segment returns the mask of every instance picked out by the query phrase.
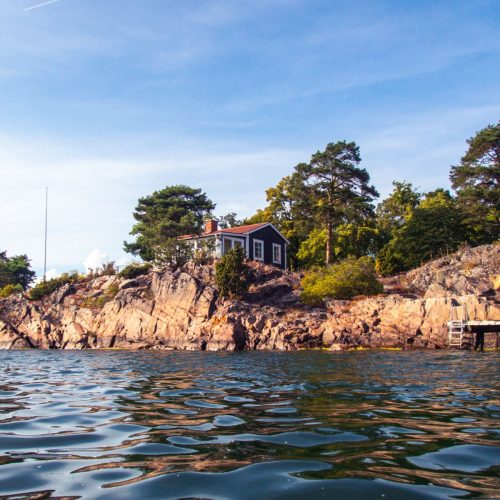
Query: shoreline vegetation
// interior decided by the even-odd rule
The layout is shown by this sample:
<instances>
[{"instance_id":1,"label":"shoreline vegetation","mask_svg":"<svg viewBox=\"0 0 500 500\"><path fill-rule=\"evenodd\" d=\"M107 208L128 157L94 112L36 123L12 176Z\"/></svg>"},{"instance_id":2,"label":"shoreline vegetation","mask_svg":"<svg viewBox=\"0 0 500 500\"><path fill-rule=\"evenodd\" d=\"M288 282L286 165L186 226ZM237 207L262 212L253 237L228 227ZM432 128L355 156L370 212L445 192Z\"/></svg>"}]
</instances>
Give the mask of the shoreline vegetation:
<instances>
[{"instance_id":1,"label":"shoreline vegetation","mask_svg":"<svg viewBox=\"0 0 500 500\"><path fill-rule=\"evenodd\" d=\"M214 217L215 205L202 190L180 185L167 187L139 199L134 212L133 241L124 243L125 250L141 260L118 272L112 261L84 275L74 271L37 284L27 255L8 256L6 251L0 252L0 347L115 348L122 342L129 347L199 349L274 349L380 347L388 348L445 347L451 297L465 297L462 302L472 309L476 319L498 319L500 198L500 123L486 126L467 141L467 151L458 164L450 168L450 179L454 194L441 188L423 194L406 181L393 181L393 192L375 206L378 193L366 169L362 168L359 147L353 142L339 141L312 155L309 163L300 163L274 187L267 190L267 206L242 222L235 213ZM288 239L287 272L248 261L241 246L236 246L215 263L210 245L194 245L178 238L182 235L200 235L206 218L216 219L222 229L244 224L271 223Z\"/></svg>"}]
</instances>

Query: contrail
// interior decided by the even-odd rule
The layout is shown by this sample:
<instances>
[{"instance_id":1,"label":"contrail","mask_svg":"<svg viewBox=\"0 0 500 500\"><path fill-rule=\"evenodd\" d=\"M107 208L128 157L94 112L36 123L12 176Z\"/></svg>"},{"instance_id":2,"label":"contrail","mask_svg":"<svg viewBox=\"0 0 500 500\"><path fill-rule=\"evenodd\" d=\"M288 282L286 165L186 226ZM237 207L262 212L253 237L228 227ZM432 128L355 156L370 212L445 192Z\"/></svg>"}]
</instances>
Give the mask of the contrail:
<instances>
[{"instance_id":1,"label":"contrail","mask_svg":"<svg viewBox=\"0 0 500 500\"><path fill-rule=\"evenodd\" d=\"M59 0L48 0L46 1L41 3L25 8L24 7L24 11L28 11L45 6L61 1Z\"/></svg>"}]
</instances>

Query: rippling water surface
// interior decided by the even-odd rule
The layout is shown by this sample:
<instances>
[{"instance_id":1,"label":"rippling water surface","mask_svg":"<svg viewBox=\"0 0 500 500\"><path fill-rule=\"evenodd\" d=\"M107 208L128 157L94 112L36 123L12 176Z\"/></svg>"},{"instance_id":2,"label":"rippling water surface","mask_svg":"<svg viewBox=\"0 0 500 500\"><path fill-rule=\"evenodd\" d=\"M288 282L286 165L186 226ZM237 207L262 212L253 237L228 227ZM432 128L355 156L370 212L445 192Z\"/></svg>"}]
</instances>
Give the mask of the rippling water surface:
<instances>
[{"instance_id":1,"label":"rippling water surface","mask_svg":"<svg viewBox=\"0 0 500 500\"><path fill-rule=\"evenodd\" d=\"M9 498L226 498L257 499L268 498L496 498L499 491L500 451L499 444L498 353L442 352L307 352L285 353L245 352L240 353L87 351L4 351L0 353L0 498Z\"/></svg>"}]
</instances>

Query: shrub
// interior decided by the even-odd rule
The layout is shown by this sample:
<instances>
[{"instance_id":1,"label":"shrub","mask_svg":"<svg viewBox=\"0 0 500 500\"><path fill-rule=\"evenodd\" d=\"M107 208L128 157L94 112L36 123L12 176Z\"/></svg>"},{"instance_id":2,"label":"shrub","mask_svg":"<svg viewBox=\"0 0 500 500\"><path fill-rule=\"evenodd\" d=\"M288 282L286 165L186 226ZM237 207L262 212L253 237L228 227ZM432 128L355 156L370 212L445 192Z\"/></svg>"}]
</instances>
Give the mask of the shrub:
<instances>
[{"instance_id":1,"label":"shrub","mask_svg":"<svg viewBox=\"0 0 500 500\"><path fill-rule=\"evenodd\" d=\"M249 286L248 281L249 268L245 262L245 254L242 246L236 246L227 252L216 264L216 282L219 292L222 297L235 298L241 298L247 291Z\"/></svg>"},{"instance_id":2,"label":"shrub","mask_svg":"<svg viewBox=\"0 0 500 500\"><path fill-rule=\"evenodd\" d=\"M52 293L63 286L67 284L72 284L77 282L80 278L79 274L75 271L70 273L64 273L60 276L56 278L51 279L47 281L41 281L29 291L29 298L32 300L39 300L44 297Z\"/></svg>"},{"instance_id":3,"label":"shrub","mask_svg":"<svg viewBox=\"0 0 500 500\"><path fill-rule=\"evenodd\" d=\"M133 263L126 266L118 275L122 278L129 279L133 279L145 274L147 274L151 270L152 266L150 263L146 263L142 264Z\"/></svg>"},{"instance_id":4,"label":"shrub","mask_svg":"<svg viewBox=\"0 0 500 500\"><path fill-rule=\"evenodd\" d=\"M6 298L14 294L23 292L24 290L22 286L23 285L18 284L14 285L15 284L9 284L0 289L0 298Z\"/></svg>"},{"instance_id":5,"label":"shrub","mask_svg":"<svg viewBox=\"0 0 500 500\"><path fill-rule=\"evenodd\" d=\"M350 257L339 263L323 268L316 269L311 271L306 274L301 283L303 288L301 298L304 303L312 305L321 305L325 299L330 298L334 299L349 300L358 295L374 295L383 292L383 286L378 280L375 272L373 260L369 257L362 257L358 259L354 257Z\"/></svg>"},{"instance_id":6,"label":"shrub","mask_svg":"<svg viewBox=\"0 0 500 500\"><path fill-rule=\"evenodd\" d=\"M211 239L208 239L199 241L197 249L194 251L193 260L194 264L198 266L208 264L212 262L214 257L215 249L215 240Z\"/></svg>"},{"instance_id":7,"label":"shrub","mask_svg":"<svg viewBox=\"0 0 500 500\"><path fill-rule=\"evenodd\" d=\"M193 258L193 248L190 242L178 240L175 238L171 238L154 247L154 260L155 264L161 267L163 266L167 266L175 270L183 266Z\"/></svg>"},{"instance_id":8,"label":"shrub","mask_svg":"<svg viewBox=\"0 0 500 500\"><path fill-rule=\"evenodd\" d=\"M115 261L110 261L102 264L102 266L94 269L90 268L88 274L87 273L88 278L92 279L105 276L112 276L117 274L118 269L115 265Z\"/></svg>"}]
</instances>

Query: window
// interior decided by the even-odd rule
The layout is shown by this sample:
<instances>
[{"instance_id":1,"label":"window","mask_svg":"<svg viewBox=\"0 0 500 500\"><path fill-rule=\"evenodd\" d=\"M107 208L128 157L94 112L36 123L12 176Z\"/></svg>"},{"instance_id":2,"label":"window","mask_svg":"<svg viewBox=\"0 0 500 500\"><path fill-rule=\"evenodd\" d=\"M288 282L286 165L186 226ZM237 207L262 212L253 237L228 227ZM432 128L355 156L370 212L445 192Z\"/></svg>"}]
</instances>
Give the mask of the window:
<instances>
[{"instance_id":1,"label":"window","mask_svg":"<svg viewBox=\"0 0 500 500\"><path fill-rule=\"evenodd\" d=\"M273 243L273 263L276 264L281 264L281 246L282 245Z\"/></svg>"},{"instance_id":2,"label":"window","mask_svg":"<svg viewBox=\"0 0 500 500\"><path fill-rule=\"evenodd\" d=\"M236 247L237 246L243 247L243 241L239 239L236 239L224 236L223 243L223 254L225 254L231 249Z\"/></svg>"},{"instance_id":3,"label":"window","mask_svg":"<svg viewBox=\"0 0 500 500\"><path fill-rule=\"evenodd\" d=\"M253 246L254 254L253 256L255 260L259 260L263 261L264 259L264 242L261 240L254 239L253 242Z\"/></svg>"}]
</instances>

